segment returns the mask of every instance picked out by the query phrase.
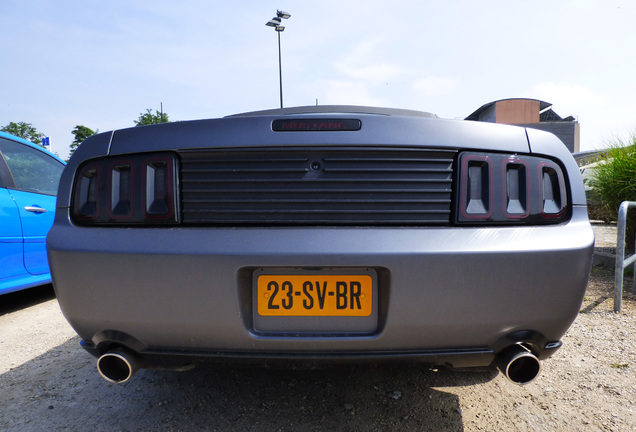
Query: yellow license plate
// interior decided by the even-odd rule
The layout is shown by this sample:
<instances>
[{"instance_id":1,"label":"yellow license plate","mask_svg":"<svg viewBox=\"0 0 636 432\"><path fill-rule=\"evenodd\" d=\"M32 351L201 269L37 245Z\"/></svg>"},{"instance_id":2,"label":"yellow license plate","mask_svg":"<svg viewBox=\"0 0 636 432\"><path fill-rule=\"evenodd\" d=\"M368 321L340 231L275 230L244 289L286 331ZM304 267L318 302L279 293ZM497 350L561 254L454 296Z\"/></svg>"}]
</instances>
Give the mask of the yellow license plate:
<instances>
[{"instance_id":1,"label":"yellow license plate","mask_svg":"<svg viewBox=\"0 0 636 432\"><path fill-rule=\"evenodd\" d=\"M258 276L257 283L257 304L258 314L262 316L342 316L361 317L370 316L372 312L373 280L370 275L274 275L267 274Z\"/></svg>"}]
</instances>

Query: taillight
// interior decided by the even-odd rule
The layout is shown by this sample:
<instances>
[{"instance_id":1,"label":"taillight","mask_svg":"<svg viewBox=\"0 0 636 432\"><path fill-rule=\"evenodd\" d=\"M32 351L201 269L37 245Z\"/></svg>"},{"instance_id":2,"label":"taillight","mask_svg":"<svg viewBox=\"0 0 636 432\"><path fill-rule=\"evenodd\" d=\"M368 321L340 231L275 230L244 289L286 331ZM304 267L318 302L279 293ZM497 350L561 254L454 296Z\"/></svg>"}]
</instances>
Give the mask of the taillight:
<instances>
[{"instance_id":1,"label":"taillight","mask_svg":"<svg viewBox=\"0 0 636 432\"><path fill-rule=\"evenodd\" d=\"M71 217L75 222L86 225L173 225L178 223L178 167L176 155L169 153L148 154L119 157L110 157L91 160L83 164L78 170L74 183Z\"/></svg>"},{"instance_id":2,"label":"taillight","mask_svg":"<svg viewBox=\"0 0 636 432\"><path fill-rule=\"evenodd\" d=\"M108 191L108 199L109 203L108 208L109 215L112 220L130 220L134 215L135 206L134 197L134 177L136 168L133 160L125 160L111 163L108 173L108 181L107 185Z\"/></svg>"},{"instance_id":3,"label":"taillight","mask_svg":"<svg viewBox=\"0 0 636 432\"><path fill-rule=\"evenodd\" d=\"M462 204L461 209L462 217L469 220L474 219L489 219L493 213L493 192L492 188L493 182L493 173L492 160L487 156L471 155L467 155L461 159L461 200Z\"/></svg>"},{"instance_id":4,"label":"taillight","mask_svg":"<svg viewBox=\"0 0 636 432\"><path fill-rule=\"evenodd\" d=\"M74 202L74 214L83 220L95 220L99 218L99 194L101 174L101 167L96 165L95 166L85 167L81 171L75 181L74 190L75 199Z\"/></svg>"},{"instance_id":5,"label":"taillight","mask_svg":"<svg viewBox=\"0 0 636 432\"><path fill-rule=\"evenodd\" d=\"M560 223L568 218L568 203L566 183L561 167L553 161L543 158L534 156L491 153L465 152L460 155L458 165L455 222L461 224L537 224Z\"/></svg>"},{"instance_id":6,"label":"taillight","mask_svg":"<svg viewBox=\"0 0 636 432\"><path fill-rule=\"evenodd\" d=\"M562 172L558 166L550 162L542 162L539 167L539 171L541 186L541 192L542 204L541 215L545 218L550 218L554 219L559 218L565 213L565 186Z\"/></svg>"},{"instance_id":7,"label":"taillight","mask_svg":"<svg viewBox=\"0 0 636 432\"><path fill-rule=\"evenodd\" d=\"M170 220L174 219L175 210L174 199L175 192L174 187L174 164L172 159L166 156L161 157L148 158L143 165L144 172L143 179L144 179L143 194L145 198L145 204L143 213L145 218L163 220Z\"/></svg>"}]
</instances>

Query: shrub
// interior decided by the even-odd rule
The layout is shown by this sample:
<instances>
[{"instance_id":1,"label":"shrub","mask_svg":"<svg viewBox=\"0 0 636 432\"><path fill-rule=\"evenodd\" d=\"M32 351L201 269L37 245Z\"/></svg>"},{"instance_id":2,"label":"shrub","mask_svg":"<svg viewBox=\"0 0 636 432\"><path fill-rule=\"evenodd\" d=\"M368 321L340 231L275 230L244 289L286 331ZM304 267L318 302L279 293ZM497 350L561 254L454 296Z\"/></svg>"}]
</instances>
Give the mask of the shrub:
<instances>
[{"instance_id":1,"label":"shrub","mask_svg":"<svg viewBox=\"0 0 636 432\"><path fill-rule=\"evenodd\" d=\"M632 134L627 142L618 139L611 145L603 156L601 162L597 164L591 177L589 184L592 189L589 195L590 206L594 213L602 214L602 219L616 220L620 204L624 201L636 201L636 134ZM634 228L636 221L636 209L631 209L628 214L626 240L627 248L634 250L634 236L636 232Z\"/></svg>"}]
</instances>

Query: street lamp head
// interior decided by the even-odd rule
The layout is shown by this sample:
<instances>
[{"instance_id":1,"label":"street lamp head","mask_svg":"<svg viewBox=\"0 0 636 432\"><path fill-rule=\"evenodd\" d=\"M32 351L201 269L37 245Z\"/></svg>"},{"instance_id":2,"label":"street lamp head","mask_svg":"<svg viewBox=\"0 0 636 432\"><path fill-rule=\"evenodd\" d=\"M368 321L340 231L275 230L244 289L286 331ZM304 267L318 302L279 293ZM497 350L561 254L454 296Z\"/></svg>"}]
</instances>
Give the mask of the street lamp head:
<instances>
[{"instance_id":1,"label":"street lamp head","mask_svg":"<svg viewBox=\"0 0 636 432\"><path fill-rule=\"evenodd\" d=\"M281 19L277 17L275 17L266 23L266 26L275 27L279 26L281 22Z\"/></svg>"},{"instance_id":2,"label":"street lamp head","mask_svg":"<svg viewBox=\"0 0 636 432\"><path fill-rule=\"evenodd\" d=\"M284 26L279 26L275 27L275 30L278 32L282 32L286 29L285 28Z\"/></svg>"},{"instance_id":3,"label":"street lamp head","mask_svg":"<svg viewBox=\"0 0 636 432\"><path fill-rule=\"evenodd\" d=\"M289 19L291 16L291 14L287 12L283 11L277 10L277 17L285 19Z\"/></svg>"}]
</instances>

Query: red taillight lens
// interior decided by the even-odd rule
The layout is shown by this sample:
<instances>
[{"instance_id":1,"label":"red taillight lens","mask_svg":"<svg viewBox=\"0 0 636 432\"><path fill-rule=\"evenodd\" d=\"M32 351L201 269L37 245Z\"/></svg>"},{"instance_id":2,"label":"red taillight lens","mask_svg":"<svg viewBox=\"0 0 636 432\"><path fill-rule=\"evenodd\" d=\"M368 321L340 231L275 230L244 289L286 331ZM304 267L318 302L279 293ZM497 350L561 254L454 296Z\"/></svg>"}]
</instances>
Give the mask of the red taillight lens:
<instances>
[{"instance_id":1,"label":"red taillight lens","mask_svg":"<svg viewBox=\"0 0 636 432\"><path fill-rule=\"evenodd\" d=\"M75 182L74 205L74 214L78 219L88 221L96 220L100 217L99 196L99 191L102 186L100 185L101 173L101 166L86 166L80 170Z\"/></svg>"},{"instance_id":2,"label":"red taillight lens","mask_svg":"<svg viewBox=\"0 0 636 432\"><path fill-rule=\"evenodd\" d=\"M145 203L144 214L146 218L153 219L171 219L174 214L174 204L173 171L173 164L170 158L164 156L162 157L155 157L147 159L144 164L144 177L145 183L144 187Z\"/></svg>"},{"instance_id":3,"label":"red taillight lens","mask_svg":"<svg viewBox=\"0 0 636 432\"><path fill-rule=\"evenodd\" d=\"M536 224L559 223L568 218L568 203L566 183L561 167L553 161L535 156L488 153L466 152L460 154L458 166L455 222L459 224Z\"/></svg>"},{"instance_id":4,"label":"red taillight lens","mask_svg":"<svg viewBox=\"0 0 636 432\"><path fill-rule=\"evenodd\" d=\"M522 219L527 218L530 214L530 202L529 197L530 187L529 170L528 163L524 160L511 157L504 161L503 166L504 182L503 186L504 206L503 212L505 217L509 219Z\"/></svg>"},{"instance_id":5,"label":"red taillight lens","mask_svg":"<svg viewBox=\"0 0 636 432\"><path fill-rule=\"evenodd\" d=\"M135 205L133 188L134 184L135 164L130 160L112 163L108 172L109 202L108 211L112 220L130 220L134 215Z\"/></svg>"},{"instance_id":6,"label":"red taillight lens","mask_svg":"<svg viewBox=\"0 0 636 432\"><path fill-rule=\"evenodd\" d=\"M539 170L541 186L541 204L542 202L541 215L545 218L558 218L562 216L566 209L566 195L562 171L555 164L548 162L544 162L540 164Z\"/></svg>"},{"instance_id":7,"label":"red taillight lens","mask_svg":"<svg viewBox=\"0 0 636 432\"><path fill-rule=\"evenodd\" d=\"M98 225L153 225L160 224L173 225L178 223L178 168L176 155L169 153L159 153L159 154L101 158L89 161L80 167L74 183L72 210L71 214L74 221L81 224Z\"/></svg>"},{"instance_id":8,"label":"red taillight lens","mask_svg":"<svg viewBox=\"0 0 636 432\"><path fill-rule=\"evenodd\" d=\"M492 216L493 210L493 205L492 201L493 193L492 189L493 185L493 178L492 161L488 156L468 155L462 159L461 170L461 200L463 204L461 207L462 216L467 219L488 219Z\"/></svg>"}]
</instances>

